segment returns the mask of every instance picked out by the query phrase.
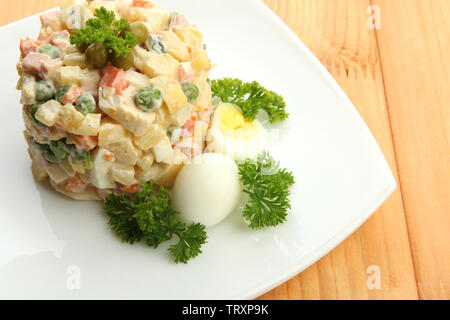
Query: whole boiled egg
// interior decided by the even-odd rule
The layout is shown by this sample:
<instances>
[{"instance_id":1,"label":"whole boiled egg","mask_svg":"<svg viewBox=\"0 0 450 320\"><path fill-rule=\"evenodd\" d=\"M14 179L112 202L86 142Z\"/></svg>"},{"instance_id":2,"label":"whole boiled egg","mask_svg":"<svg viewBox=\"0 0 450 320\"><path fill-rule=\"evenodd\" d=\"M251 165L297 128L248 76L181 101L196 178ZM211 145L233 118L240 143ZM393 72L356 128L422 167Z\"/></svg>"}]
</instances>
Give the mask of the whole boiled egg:
<instances>
[{"instance_id":1,"label":"whole boiled egg","mask_svg":"<svg viewBox=\"0 0 450 320\"><path fill-rule=\"evenodd\" d=\"M238 167L232 159L220 154L207 153L199 156L194 159L192 164L185 165L178 175L172 190L173 202L174 208L181 213L181 219L188 223L195 222L210 227L220 222L224 219L235 209L239 202L241 195L241 185L239 177Z\"/></svg>"},{"instance_id":2,"label":"whole boiled egg","mask_svg":"<svg viewBox=\"0 0 450 320\"><path fill-rule=\"evenodd\" d=\"M207 134L207 152L221 153L235 160L244 161L249 158L254 159L266 149L267 145L267 133L261 124L258 120L250 121L245 119L241 110L232 104L220 103L213 114L210 128Z\"/></svg>"}]
</instances>

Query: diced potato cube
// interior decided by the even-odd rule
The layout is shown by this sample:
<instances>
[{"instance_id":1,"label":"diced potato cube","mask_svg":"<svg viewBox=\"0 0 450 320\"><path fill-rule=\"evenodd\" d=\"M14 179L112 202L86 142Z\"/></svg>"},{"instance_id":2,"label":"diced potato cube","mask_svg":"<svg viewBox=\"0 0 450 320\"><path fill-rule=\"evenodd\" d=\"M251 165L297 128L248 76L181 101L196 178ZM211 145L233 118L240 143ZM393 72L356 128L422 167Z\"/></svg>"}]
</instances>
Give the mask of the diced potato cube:
<instances>
[{"instance_id":1,"label":"diced potato cube","mask_svg":"<svg viewBox=\"0 0 450 320\"><path fill-rule=\"evenodd\" d=\"M81 162L74 161L72 157L69 157L69 163L75 172L82 174L86 173L86 168L87 165L85 161Z\"/></svg>"},{"instance_id":2,"label":"diced potato cube","mask_svg":"<svg viewBox=\"0 0 450 320\"><path fill-rule=\"evenodd\" d=\"M201 75L194 80L194 82L197 86L199 89L199 95L198 97L193 103L197 108L198 111L203 111L207 109L211 106L211 99L212 94L211 92L211 88L208 82L207 81L208 74L206 73L202 73Z\"/></svg>"},{"instance_id":3,"label":"diced potato cube","mask_svg":"<svg viewBox=\"0 0 450 320\"><path fill-rule=\"evenodd\" d=\"M176 125L180 126L181 127L185 125L195 107L191 104L187 104L187 106L177 112L178 113L172 114L172 118L174 122L175 120Z\"/></svg>"},{"instance_id":4,"label":"diced potato cube","mask_svg":"<svg viewBox=\"0 0 450 320\"><path fill-rule=\"evenodd\" d=\"M198 73L206 69L210 66L210 61L208 55L206 51L202 49L196 49L192 54L191 63L196 73Z\"/></svg>"},{"instance_id":5,"label":"diced potato cube","mask_svg":"<svg viewBox=\"0 0 450 320\"><path fill-rule=\"evenodd\" d=\"M179 111L185 107L187 107L186 106L188 102L187 98L178 82L174 80L169 81L169 82L164 94L164 99L168 108L170 113L173 114Z\"/></svg>"},{"instance_id":6,"label":"diced potato cube","mask_svg":"<svg viewBox=\"0 0 450 320\"><path fill-rule=\"evenodd\" d=\"M93 152L93 166L91 172L91 183L98 188L105 189L110 188L114 188L115 184L111 176L111 171L112 163L105 158L105 154L109 153L109 151L103 148L99 148Z\"/></svg>"},{"instance_id":7,"label":"diced potato cube","mask_svg":"<svg viewBox=\"0 0 450 320\"><path fill-rule=\"evenodd\" d=\"M99 130L101 118L101 114L87 114L84 118L80 125L75 129L71 132L78 135L87 136L97 136Z\"/></svg>"},{"instance_id":8,"label":"diced potato cube","mask_svg":"<svg viewBox=\"0 0 450 320\"><path fill-rule=\"evenodd\" d=\"M32 174L35 180L38 182L44 181L48 176L48 175L47 171L43 169L38 166L35 160L32 160L31 168Z\"/></svg>"},{"instance_id":9,"label":"diced potato cube","mask_svg":"<svg viewBox=\"0 0 450 320\"><path fill-rule=\"evenodd\" d=\"M136 90L137 91L143 88L150 87L152 84L152 79L145 75L141 73L132 70L128 70L125 74L125 78L126 82L131 86L134 86Z\"/></svg>"},{"instance_id":10,"label":"diced potato cube","mask_svg":"<svg viewBox=\"0 0 450 320\"><path fill-rule=\"evenodd\" d=\"M59 125L67 131L73 133L74 133L79 126L80 126L84 119L84 117L82 113L81 113L77 110L75 108L72 104L66 104L60 108L58 119L57 121ZM40 111L40 107L39 109L38 113Z\"/></svg>"},{"instance_id":11,"label":"diced potato cube","mask_svg":"<svg viewBox=\"0 0 450 320\"><path fill-rule=\"evenodd\" d=\"M136 136L141 136L149 129L155 118L154 112L144 112L137 108L131 97L115 95L114 89L112 90L99 88L99 108L122 125Z\"/></svg>"},{"instance_id":12,"label":"diced potato cube","mask_svg":"<svg viewBox=\"0 0 450 320\"><path fill-rule=\"evenodd\" d=\"M86 26L86 22L92 15L90 11L85 7L80 4L74 3L71 1L65 1L67 2L61 5L61 23L63 27L70 30L79 29Z\"/></svg>"},{"instance_id":13,"label":"diced potato cube","mask_svg":"<svg viewBox=\"0 0 450 320\"><path fill-rule=\"evenodd\" d=\"M77 66L84 69L84 68L88 67L86 65L86 55L83 53L78 52L74 52L74 53L67 54L64 56L63 63L67 66Z\"/></svg>"},{"instance_id":14,"label":"diced potato cube","mask_svg":"<svg viewBox=\"0 0 450 320\"><path fill-rule=\"evenodd\" d=\"M81 68L78 66L65 66L58 69L57 76L59 86L62 86L68 84L80 84L81 80Z\"/></svg>"},{"instance_id":15,"label":"diced potato cube","mask_svg":"<svg viewBox=\"0 0 450 320\"><path fill-rule=\"evenodd\" d=\"M124 128L120 125L116 123L107 123L109 122L101 124L99 131L98 138L98 145L101 147L106 147L111 144L119 142L122 138L127 138L129 135Z\"/></svg>"},{"instance_id":16,"label":"diced potato cube","mask_svg":"<svg viewBox=\"0 0 450 320\"><path fill-rule=\"evenodd\" d=\"M98 141L99 146L107 149L114 153L116 160L121 163L127 165L135 165L138 160L140 156L140 151L135 147L133 143L131 134L120 125L112 123L106 123L101 125L99 132Z\"/></svg>"},{"instance_id":17,"label":"diced potato cube","mask_svg":"<svg viewBox=\"0 0 450 320\"><path fill-rule=\"evenodd\" d=\"M135 178L135 170L133 166L125 166L118 163L113 163L111 172L113 180L114 180L125 186L129 186L133 185L137 183L137 181Z\"/></svg>"},{"instance_id":18,"label":"diced potato cube","mask_svg":"<svg viewBox=\"0 0 450 320\"><path fill-rule=\"evenodd\" d=\"M134 142L141 150L146 151L150 150L150 149L166 137L166 133L163 128L159 125L155 124L153 124L150 128L143 136L134 138Z\"/></svg>"},{"instance_id":19,"label":"diced potato cube","mask_svg":"<svg viewBox=\"0 0 450 320\"><path fill-rule=\"evenodd\" d=\"M22 99L20 103L25 104L31 105L36 103L35 88L36 82L34 77L27 74L23 74L21 78Z\"/></svg>"},{"instance_id":20,"label":"diced potato cube","mask_svg":"<svg viewBox=\"0 0 450 320\"><path fill-rule=\"evenodd\" d=\"M134 15L134 19L140 21L145 21L151 24L153 31L157 31L163 29L169 25L169 15L167 11L163 9L158 6L156 6L149 8L140 8L138 7L133 10L135 10Z\"/></svg>"},{"instance_id":21,"label":"diced potato cube","mask_svg":"<svg viewBox=\"0 0 450 320\"><path fill-rule=\"evenodd\" d=\"M156 162L161 162L172 156L173 152L172 146L168 137L167 136L155 145L153 146L152 150L156 160Z\"/></svg>"},{"instance_id":22,"label":"diced potato cube","mask_svg":"<svg viewBox=\"0 0 450 320\"><path fill-rule=\"evenodd\" d=\"M154 162L154 157L152 153L147 153L140 158L137 163L138 168L142 170L142 171L146 171L150 169Z\"/></svg>"},{"instance_id":23,"label":"diced potato cube","mask_svg":"<svg viewBox=\"0 0 450 320\"><path fill-rule=\"evenodd\" d=\"M173 31L174 30L169 29L168 31L164 31L160 33L162 37L164 43L167 49L168 53L178 60L184 62L188 61L190 56L189 53L188 49L186 45Z\"/></svg>"},{"instance_id":24,"label":"diced potato cube","mask_svg":"<svg viewBox=\"0 0 450 320\"><path fill-rule=\"evenodd\" d=\"M70 178L68 174L57 164L55 164L49 163L45 169L50 177L52 181L53 181L57 184L63 183L65 181Z\"/></svg>"},{"instance_id":25,"label":"diced potato cube","mask_svg":"<svg viewBox=\"0 0 450 320\"><path fill-rule=\"evenodd\" d=\"M59 117L59 113L62 107L62 106L58 101L54 100L49 100L49 101L39 106L39 108L35 115L36 119L43 123L47 126L54 126L57 121Z\"/></svg>"},{"instance_id":26,"label":"diced potato cube","mask_svg":"<svg viewBox=\"0 0 450 320\"><path fill-rule=\"evenodd\" d=\"M154 165L149 168L150 169L140 171L138 177L139 183L144 183L150 180L156 181L162 177L163 172L163 168L162 168L158 165L154 164Z\"/></svg>"},{"instance_id":27,"label":"diced potato cube","mask_svg":"<svg viewBox=\"0 0 450 320\"><path fill-rule=\"evenodd\" d=\"M194 26L188 26L190 27L180 28L175 28L174 31L179 38L189 47L194 48L200 48L202 47L203 37L202 33Z\"/></svg>"},{"instance_id":28,"label":"diced potato cube","mask_svg":"<svg viewBox=\"0 0 450 320\"><path fill-rule=\"evenodd\" d=\"M135 56L134 66L139 70L144 73L151 78L159 76L165 76L171 78L174 76L178 69L180 62L168 54L157 54L146 50L138 46L133 48L133 52Z\"/></svg>"},{"instance_id":29,"label":"diced potato cube","mask_svg":"<svg viewBox=\"0 0 450 320\"><path fill-rule=\"evenodd\" d=\"M184 164L161 164L160 166L161 170L160 175L155 181L156 184L159 185L165 186L167 188L171 188L173 185L181 169L183 168Z\"/></svg>"},{"instance_id":30,"label":"diced potato cube","mask_svg":"<svg viewBox=\"0 0 450 320\"><path fill-rule=\"evenodd\" d=\"M99 72L96 70L93 70L85 69L81 71L80 78L80 85L85 89L95 89L92 91L97 91L97 88L101 78Z\"/></svg>"},{"instance_id":31,"label":"diced potato cube","mask_svg":"<svg viewBox=\"0 0 450 320\"><path fill-rule=\"evenodd\" d=\"M96 1L92 1L89 6L89 10L94 14L96 9L101 9L99 8L104 7L109 11L114 11L117 15L118 13L116 9L116 1L94 0Z\"/></svg>"},{"instance_id":32,"label":"diced potato cube","mask_svg":"<svg viewBox=\"0 0 450 320\"><path fill-rule=\"evenodd\" d=\"M76 173L69 162L68 158L67 158L60 163L60 167L64 170L69 177L74 177Z\"/></svg>"}]
</instances>

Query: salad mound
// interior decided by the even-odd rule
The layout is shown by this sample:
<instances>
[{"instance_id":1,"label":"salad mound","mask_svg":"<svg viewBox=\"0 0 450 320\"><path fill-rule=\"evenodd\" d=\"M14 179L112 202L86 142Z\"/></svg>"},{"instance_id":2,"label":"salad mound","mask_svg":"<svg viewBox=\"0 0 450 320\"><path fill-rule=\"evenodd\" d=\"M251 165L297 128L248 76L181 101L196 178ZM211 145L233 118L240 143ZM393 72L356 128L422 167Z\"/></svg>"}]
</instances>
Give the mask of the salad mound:
<instances>
[{"instance_id":1,"label":"salad mound","mask_svg":"<svg viewBox=\"0 0 450 320\"><path fill-rule=\"evenodd\" d=\"M25 124L24 134L32 162L32 174L37 181L49 180L54 189L76 200L104 200L103 207L108 216L111 229L122 241L132 244L141 241L154 248L167 241L173 241L168 248L176 263L186 263L200 254L207 239L206 229L221 222L237 208L243 198L242 217L251 229L270 228L286 221L290 203L290 189L294 182L293 174L282 167L266 152L268 137L261 115L270 123L282 122L289 117L283 97L255 82L248 83L232 78L209 80L211 66L201 32L181 14L167 12L148 0L116 1L88 1L63 0L60 10L41 14L41 27L38 39L22 39L20 45L21 56L17 67L20 78L17 88L22 91L23 116Z\"/></svg>"},{"instance_id":2,"label":"salad mound","mask_svg":"<svg viewBox=\"0 0 450 320\"><path fill-rule=\"evenodd\" d=\"M24 134L29 147L33 175L38 180L49 179L55 189L77 200L103 199L112 193L135 193L140 185L151 180L157 184L170 187L186 160L203 151L203 147L193 148L194 136L204 136L209 126L212 110L210 85L208 79L211 64L204 46L202 33L181 14L169 13L149 1L98 1L82 2L64 0L59 11L52 11L41 15L41 27L38 39L22 39L20 45L21 56L17 67L20 77L18 89L22 91L23 116L26 128Z\"/></svg>"}]
</instances>

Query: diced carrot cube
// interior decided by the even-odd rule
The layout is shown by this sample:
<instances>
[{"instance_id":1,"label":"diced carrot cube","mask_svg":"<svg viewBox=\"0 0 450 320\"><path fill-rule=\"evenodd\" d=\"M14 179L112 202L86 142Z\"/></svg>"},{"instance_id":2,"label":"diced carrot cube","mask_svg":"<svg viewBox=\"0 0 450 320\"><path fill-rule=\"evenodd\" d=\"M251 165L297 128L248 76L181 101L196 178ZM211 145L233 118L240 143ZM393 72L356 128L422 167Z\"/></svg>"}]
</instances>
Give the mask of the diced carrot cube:
<instances>
[{"instance_id":1,"label":"diced carrot cube","mask_svg":"<svg viewBox=\"0 0 450 320\"><path fill-rule=\"evenodd\" d=\"M75 177L70 178L67 183L66 186L66 190L76 193L79 193L85 191L88 186L89 185L85 183L77 176L73 176Z\"/></svg>"},{"instance_id":2,"label":"diced carrot cube","mask_svg":"<svg viewBox=\"0 0 450 320\"><path fill-rule=\"evenodd\" d=\"M153 6L154 5L150 2L145 0L133 0L132 3L132 7L134 7L149 8Z\"/></svg>"},{"instance_id":3,"label":"diced carrot cube","mask_svg":"<svg viewBox=\"0 0 450 320\"><path fill-rule=\"evenodd\" d=\"M80 86L73 85L66 93L61 100L63 104L73 104L77 99L83 92L82 88L78 87Z\"/></svg>"},{"instance_id":4,"label":"diced carrot cube","mask_svg":"<svg viewBox=\"0 0 450 320\"><path fill-rule=\"evenodd\" d=\"M96 136L88 136L74 135L73 138L76 146L83 149L87 151L89 151L93 149L97 146L98 142L98 137Z\"/></svg>"},{"instance_id":5,"label":"diced carrot cube","mask_svg":"<svg viewBox=\"0 0 450 320\"><path fill-rule=\"evenodd\" d=\"M103 76L100 82L100 86L104 87L105 86L115 88L117 94L122 94L123 90L125 90L128 86L128 85L125 79L125 74L124 70L116 68L112 66L107 66L103 71Z\"/></svg>"}]
</instances>

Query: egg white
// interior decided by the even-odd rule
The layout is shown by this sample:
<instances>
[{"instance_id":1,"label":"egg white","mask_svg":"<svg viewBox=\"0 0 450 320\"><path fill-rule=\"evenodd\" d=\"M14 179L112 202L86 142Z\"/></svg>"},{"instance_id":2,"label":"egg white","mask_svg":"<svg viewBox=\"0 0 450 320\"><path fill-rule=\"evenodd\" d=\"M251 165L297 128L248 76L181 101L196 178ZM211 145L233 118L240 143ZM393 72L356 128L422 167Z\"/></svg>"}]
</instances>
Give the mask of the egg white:
<instances>
[{"instance_id":1,"label":"egg white","mask_svg":"<svg viewBox=\"0 0 450 320\"><path fill-rule=\"evenodd\" d=\"M181 219L188 223L200 223L208 227L214 226L226 218L237 206L242 195L239 177L238 168L235 162L224 155L211 153L205 153L194 159L193 163L185 165L178 175L172 190L173 202L174 208L181 213Z\"/></svg>"}]
</instances>

